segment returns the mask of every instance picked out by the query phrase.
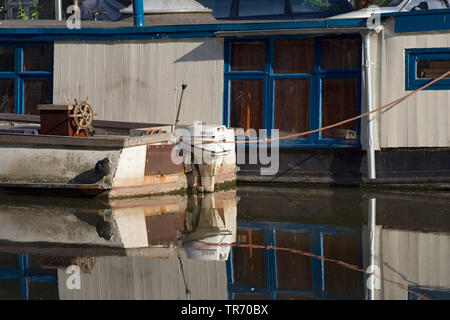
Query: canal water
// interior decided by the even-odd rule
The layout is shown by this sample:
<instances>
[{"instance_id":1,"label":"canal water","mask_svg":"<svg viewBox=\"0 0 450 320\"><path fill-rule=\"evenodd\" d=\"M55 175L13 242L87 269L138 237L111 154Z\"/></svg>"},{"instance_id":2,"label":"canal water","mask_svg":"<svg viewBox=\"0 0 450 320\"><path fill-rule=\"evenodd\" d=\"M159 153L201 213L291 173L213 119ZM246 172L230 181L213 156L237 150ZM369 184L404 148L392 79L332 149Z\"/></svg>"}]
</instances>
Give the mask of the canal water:
<instances>
[{"instance_id":1,"label":"canal water","mask_svg":"<svg viewBox=\"0 0 450 320\"><path fill-rule=\"evenodd\" d=\"M450 193L362 190L354 188L323 188L301 189L240 186L236 189L203 196L170 196L114 200L38 198L0 195L0 299L151 299L221 299L397 299L450 299Z\"/></svg>"}]
</instances>

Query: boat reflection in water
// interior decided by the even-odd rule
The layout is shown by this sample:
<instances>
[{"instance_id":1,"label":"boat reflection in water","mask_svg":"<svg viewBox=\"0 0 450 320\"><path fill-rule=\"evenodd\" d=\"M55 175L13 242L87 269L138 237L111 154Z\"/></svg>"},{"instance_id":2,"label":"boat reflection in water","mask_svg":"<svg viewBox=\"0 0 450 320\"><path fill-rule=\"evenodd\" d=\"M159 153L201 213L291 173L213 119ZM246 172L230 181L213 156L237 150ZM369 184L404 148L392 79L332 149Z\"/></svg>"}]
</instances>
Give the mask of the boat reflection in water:
<instances>
[{"instance_id":1,"label":"boat reflection in water","mask_svg":"<svg viewBox=\"0 0 450 320\"><path fill-rule=\"evenodd\" d=\"M2 198L0 209L0 242L0 299L174 299L227 299L226 262L229 254L230 244L235 241L237 212L235 190L205 195L171 196L117 200L104 203L97 200L92 201L69 199L44 199ZM74 265L80 267L79 289L70 285L72 273L67 273L68 267Z\"/></svg>"},{"instance_id":2,"label":"boat reflection in water","mask_svg":"<svg viewBox=\"0 0 450 320\"><path fill-rule=\"evenodd\" d=\"M103 203L98 200L0 198L0 299L221 299L424 299L450 299L450 218L449 195L445 193L363 191L356 189L301 189L250 187L239 186L236 190L205 195L177 196L125 199ZM73 273L67 273L68 267L74 265L80 268L79 289L74 288ZM380 276L375 279L367 274L374 271Z\"/></svg>"}]
</instances>

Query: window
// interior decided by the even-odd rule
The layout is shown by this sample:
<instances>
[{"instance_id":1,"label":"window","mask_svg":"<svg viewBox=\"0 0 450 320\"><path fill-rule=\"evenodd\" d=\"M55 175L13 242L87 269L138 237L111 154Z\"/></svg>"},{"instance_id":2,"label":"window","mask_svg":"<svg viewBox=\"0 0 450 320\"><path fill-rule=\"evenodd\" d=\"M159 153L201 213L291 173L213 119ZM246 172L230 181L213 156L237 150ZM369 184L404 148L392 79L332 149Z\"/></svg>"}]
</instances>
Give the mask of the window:
<instances>
[{"instance_id":1,"label":"window","mask_svg":"<svg viewBox=\"0 0 450 320\"><path fill-rule=\"evenodd\" d=\"M281 137L316 129L343 121L360 113L361 67L361 41L359 36L347 36L343 37L317 37L227 40L225 48L227 53L225 59L225 85L224 124L235 128L252 129L278 129ZM338 147L359 146L360 122L356 121L326 131L300 136L296 139L280 140L280 146L285 147L318 146Z\"/></svg>"},{"instance_id":2,"label":"window","mask_svg":"<svg viewBox=\"0 0 450 320\"><path fill-rule=\"evenodd\" d=\"M429 48L425 49L407 49L405 52L405 68L406 72L405 77L405 84L406 90L414 90L422 86L450 70L450 48ZM448 75L443 79L426 88L425 90L450 90L450 75Z\"/></svg>"},{"instance_id":3,"label":"window","mask_svg":"<svg viewBox=\"0 0 450 320\"><path fill-rule=\"evenodd\" d=\"M310 17L312 18L325 17L347 12L353 9L347 0L332 0L322 1L300 0L210 0L198 0L202 5L212 10L213 16L217 19L225 18L226 19L246 19L250 18L265 19L271 19L275 18L284 19L292 19L302 17Z\"/></svg>"},{"instance_id":4,"label":"window","mask_svg":"<svg viewBox=\"0 0 450 320\"><path fill-rule=\"evenodd\" d=\"M342 261L362 268L362 241L360 229L320 225L309 225L292 223L249 221L238 221L237 230L237 243L245 246L234 246L230 252L230 257L227 261L227 276L229 299L294 299L298 300L313 299L360 299L364 297L364 277L362 273L325 260L315 258L305 253ZM277 247L277 251L267 247Z\"/></svg>"},{"instance_id":5,"label":"window","mask_svg":"<svg viewBox=\"0 0 450 320\"><path fill-rule=\"evenodd\" d=\"M52 90L53 48L51 44L26 44L24 45L10 45L0 46L0 113L35 114L39 114L37 107L38 104L46 104L52 102Z\"/></svg>"}]
</instances>

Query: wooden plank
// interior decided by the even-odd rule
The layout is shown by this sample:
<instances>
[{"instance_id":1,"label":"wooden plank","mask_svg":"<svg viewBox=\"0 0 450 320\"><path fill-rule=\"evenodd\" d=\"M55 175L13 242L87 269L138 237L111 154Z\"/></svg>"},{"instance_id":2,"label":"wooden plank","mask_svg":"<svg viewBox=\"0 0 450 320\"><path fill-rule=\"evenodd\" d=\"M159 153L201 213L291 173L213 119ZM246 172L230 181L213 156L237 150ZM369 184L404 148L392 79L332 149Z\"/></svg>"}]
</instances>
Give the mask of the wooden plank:
<instances>
[{"instance_id":1,"label":"wooden plank","mask_svg":"<svg viewBox=\"0 0 450 320\"><path fill-rule=\"evenodd\" d=\"M95 136L87 138L62 136L40 135L28 135L18 134L0 133L0 144L15 145L13 144L28 145L46 145L65 146L88 147L96 147L117 149L149 144L165 142L170 140L171 134L167 133L139 137L117 136Z\"/></svg>"}]
</instances>

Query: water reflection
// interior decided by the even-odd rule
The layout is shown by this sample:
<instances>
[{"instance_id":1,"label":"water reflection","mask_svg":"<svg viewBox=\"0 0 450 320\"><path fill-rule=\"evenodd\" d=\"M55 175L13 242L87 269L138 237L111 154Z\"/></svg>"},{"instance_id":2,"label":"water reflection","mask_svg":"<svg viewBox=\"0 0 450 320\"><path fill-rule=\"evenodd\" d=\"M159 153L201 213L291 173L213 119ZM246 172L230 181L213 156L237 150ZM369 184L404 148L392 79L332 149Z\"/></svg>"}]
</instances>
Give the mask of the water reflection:
<instances>
[{"instance_id":1,"label":"water reflection","mask_svg":"<svg viewBox=\"0 0 450 320\"><path fill-rule=\"evenodd\" d=\"M106 202L91 200L6 197L0 199L0 299L417 299L424 296L434 299L450 299L450 224L449 195L436 193L366 192L355 189L291 189L239 187L237 191L219 192L203 196L172 196L119 200ZM72 289L66 284L71 275L65 271L72 264L80 267L80 289ZM367 272L377 271L377 277L371 277Z\"/></svg>"}]
</instances>

